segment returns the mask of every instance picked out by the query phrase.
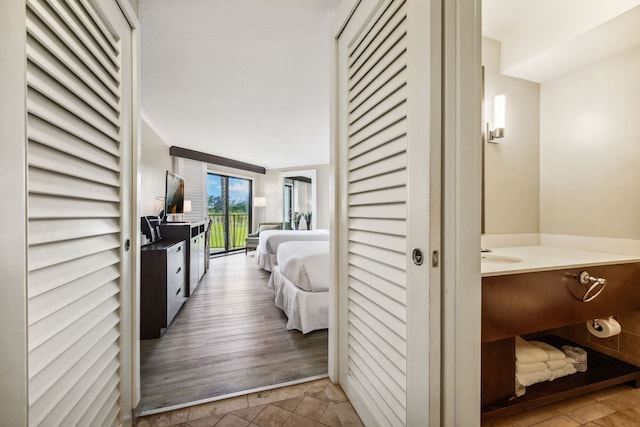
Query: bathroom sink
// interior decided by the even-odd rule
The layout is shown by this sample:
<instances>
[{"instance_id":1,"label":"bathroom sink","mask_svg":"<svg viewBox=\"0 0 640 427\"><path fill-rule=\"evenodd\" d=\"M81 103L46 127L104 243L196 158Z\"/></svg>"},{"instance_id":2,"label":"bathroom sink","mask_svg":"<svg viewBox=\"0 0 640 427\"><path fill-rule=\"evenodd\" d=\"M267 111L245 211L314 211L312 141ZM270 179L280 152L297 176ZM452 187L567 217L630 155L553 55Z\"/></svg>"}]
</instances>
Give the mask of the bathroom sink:
<instances>
[{"instance_id":1,"label":"bathroom sink","mask_svg":"<svg viewBox=\"0 0 640 427\"><path fill-rule=\"evenodd\" d=\"M490 254L481 254L481 263L514 263L521 262L522 259L515 257L506 256Z\"/></svg>"}]
</instances>

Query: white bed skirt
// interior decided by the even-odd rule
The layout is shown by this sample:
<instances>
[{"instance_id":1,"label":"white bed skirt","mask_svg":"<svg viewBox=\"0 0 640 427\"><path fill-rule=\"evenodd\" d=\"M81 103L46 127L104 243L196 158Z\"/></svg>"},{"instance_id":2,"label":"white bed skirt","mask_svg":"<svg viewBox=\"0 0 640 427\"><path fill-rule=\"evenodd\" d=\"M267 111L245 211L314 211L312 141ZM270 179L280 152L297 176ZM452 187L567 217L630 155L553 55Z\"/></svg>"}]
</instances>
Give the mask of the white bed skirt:
<instances>
[{"instance_id":1,"label":"white bed skirt","mask_svg":"<svg viewBox=\"0 0 640 427\"><path fill-rule=\"evenodd\" d=\"M318 292L305 291L297 287L281 274L277 265L273 269L271 276L269 280L268 287L275 291L275 305L284 311L288 318L286 329L296 329L305 334L314 330L323 329L328 328L328 312L329 300L328 291Z\"/></svg>"},{"instance_id":2,"label":"white bed skirt","mask_svg":"<svg viewBox=\"0 0 640 427\"><path fill-rule=\"evenodd\" d=\"M255 256L257 264L263 269L270 272L274 269L273 268L277 263L277 254L270 254L266 252L260 245L256 249L256 254Z\"/></svg>"}]
</instances>

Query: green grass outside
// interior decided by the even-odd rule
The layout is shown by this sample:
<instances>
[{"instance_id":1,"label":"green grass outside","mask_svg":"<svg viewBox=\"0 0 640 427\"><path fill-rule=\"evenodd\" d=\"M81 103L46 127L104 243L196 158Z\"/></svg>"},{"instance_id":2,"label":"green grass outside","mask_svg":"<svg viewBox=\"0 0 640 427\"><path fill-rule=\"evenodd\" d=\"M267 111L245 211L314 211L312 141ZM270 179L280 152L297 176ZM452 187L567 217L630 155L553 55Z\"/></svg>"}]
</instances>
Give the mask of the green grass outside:
<instances>
[{"instance_id":1,"label":"green grass outside","mask_svg":"<svg viewBox=\"0 0 640 427\"><path fill-rule=\"evenodd\" d=\"M245 240L249 232L248 221L248 214L231 214L229 220L229 235L230 233L229 249L235 249L244 248L245 244ZM225 249L224 236L224 216L221 214L210 214L210 218L213 220L210 237L210 247L212 251L219 251Z\"/></svg>"}]
</instances>

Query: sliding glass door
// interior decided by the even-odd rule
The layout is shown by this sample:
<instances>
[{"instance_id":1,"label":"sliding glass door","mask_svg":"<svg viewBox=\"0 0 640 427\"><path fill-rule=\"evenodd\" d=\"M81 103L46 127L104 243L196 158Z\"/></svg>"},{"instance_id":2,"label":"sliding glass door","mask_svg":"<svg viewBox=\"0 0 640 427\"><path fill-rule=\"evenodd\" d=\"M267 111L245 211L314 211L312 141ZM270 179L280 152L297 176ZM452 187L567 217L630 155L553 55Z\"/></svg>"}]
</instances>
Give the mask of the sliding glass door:
<instances>
[{"instance_id":1,"label":"sliding glass door","mask_svg":"<svg viewBox=\"0 0 640 427\"><path fill-rule=\"evenodd\" d=\"M212 254L244 249L246 237L249 231L251 221L250 214L252 210L251 180L209 173L207 179L208 203L208 215L212 222L210 238L210 246Z\"/></svg>"}]
</instances>

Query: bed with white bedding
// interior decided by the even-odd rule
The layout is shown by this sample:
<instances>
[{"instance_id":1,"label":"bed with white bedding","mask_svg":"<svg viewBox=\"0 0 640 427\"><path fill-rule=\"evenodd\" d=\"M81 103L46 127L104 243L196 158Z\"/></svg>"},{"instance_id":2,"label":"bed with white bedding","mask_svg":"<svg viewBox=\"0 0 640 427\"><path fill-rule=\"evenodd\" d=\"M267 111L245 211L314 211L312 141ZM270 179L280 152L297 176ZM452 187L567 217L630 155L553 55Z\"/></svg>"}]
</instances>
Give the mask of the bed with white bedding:
<instances>
[{"instance_id":1,"label":"bed with white bedding","mask_svg":"<svg viewBox=\"0 0 640 427\"><path fill-rule=\"evenodd\" d=\"M329 232L326 230L265 230L259 234L259 241L255 254L256 261L260 267L267 271L272 271L273 266L277 265L277 251L281 243L292 241L329 241Z\"/></svg>"},{"instance_id":2,"label":"bed with white bedding","mask_svg":"<svg viewBox=\"0 0 640 427\"><path fill-rule=\"evenodd\" d=\"M329 241L304 241L302 242L283 242L278 246L277 263L273 269L268 285L275 293L275 305L284 311L288 318L287 329L298 329L304 334L314 330L328 328L328 308L329 302L328 293L330 280L329 265Z\"/></svg>"}]
</instances>

